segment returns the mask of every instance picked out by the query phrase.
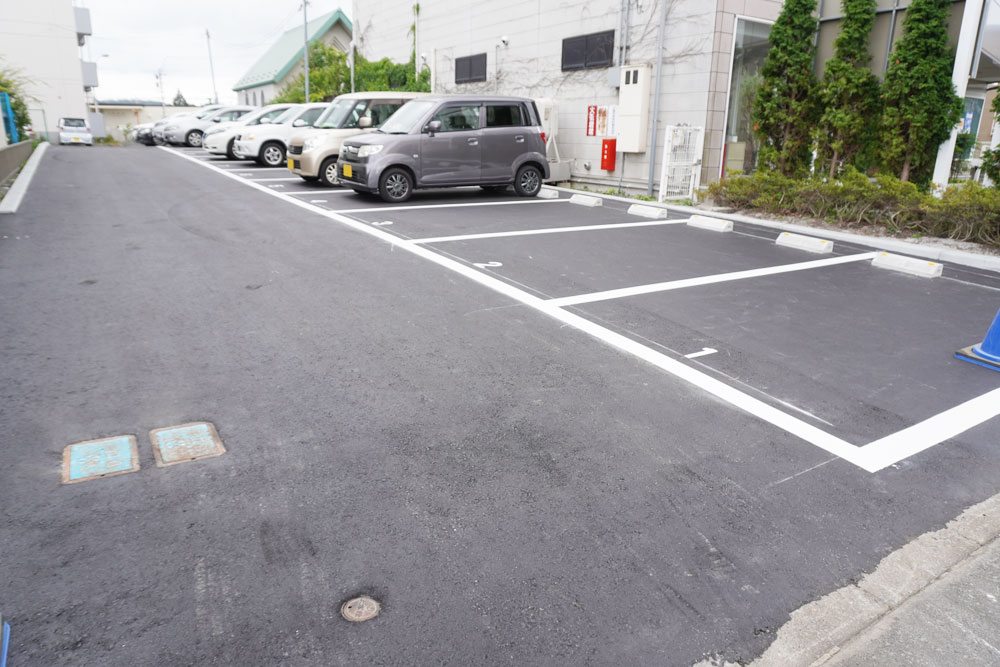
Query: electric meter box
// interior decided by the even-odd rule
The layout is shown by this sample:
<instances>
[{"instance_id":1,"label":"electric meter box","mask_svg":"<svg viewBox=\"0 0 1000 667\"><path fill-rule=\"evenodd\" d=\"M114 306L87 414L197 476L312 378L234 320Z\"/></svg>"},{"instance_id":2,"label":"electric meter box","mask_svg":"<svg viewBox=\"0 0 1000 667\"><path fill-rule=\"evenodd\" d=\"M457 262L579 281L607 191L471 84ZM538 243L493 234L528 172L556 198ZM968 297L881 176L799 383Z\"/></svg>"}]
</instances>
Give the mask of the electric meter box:
<instances>
[{"instance_id":1,"label":"electric meter box","mask_svg":"<svg viewBox=\"0 0 1000 667\"><path fill-rule=\"evenodd\" d=\"M631 153L645 152L647 148L647 141L649 106L651 92L652 67L646 63L642 65L625 65L620 68L617 150L622 152Z\"/></svg>"}]
</instances>

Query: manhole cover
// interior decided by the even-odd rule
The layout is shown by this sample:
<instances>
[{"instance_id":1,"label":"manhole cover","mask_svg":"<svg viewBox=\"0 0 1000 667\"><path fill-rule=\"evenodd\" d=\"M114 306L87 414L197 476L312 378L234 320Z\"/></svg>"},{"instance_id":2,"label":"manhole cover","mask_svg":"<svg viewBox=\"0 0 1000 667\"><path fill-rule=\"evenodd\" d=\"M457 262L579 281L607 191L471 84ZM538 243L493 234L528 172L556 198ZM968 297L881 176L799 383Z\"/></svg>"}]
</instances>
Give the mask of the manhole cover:
<instances>
[{"instance_id":1,"label":"manhole cover","mask_svg":"<svg viewBox=\"0 0 1000 667\"><path fill-rule=\"evenodd\" d=\"M347 601L341 606L341 614L347 620L353 622L359 622L368 620L378 615L381 607L377 601L367 596L361 596Z\"/></svg>"}]
</instances>

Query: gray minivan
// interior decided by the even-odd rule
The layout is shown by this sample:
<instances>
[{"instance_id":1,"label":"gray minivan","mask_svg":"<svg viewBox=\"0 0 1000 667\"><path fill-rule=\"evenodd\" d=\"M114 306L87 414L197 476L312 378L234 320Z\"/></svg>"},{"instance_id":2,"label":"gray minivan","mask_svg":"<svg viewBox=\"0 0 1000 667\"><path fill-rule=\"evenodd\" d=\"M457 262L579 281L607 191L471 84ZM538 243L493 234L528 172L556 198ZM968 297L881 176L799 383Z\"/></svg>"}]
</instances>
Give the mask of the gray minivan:
<instances>
[{"instance_id":1,"label":"gray minivan","mask_svg":"<svg viewBox=\"0 0 1000 667\"><path fill-rule=\"evenodd\" d=\"M435 95L420 98L406 103L374 132L344 140L337 166L341 183L357 192L376 192L387 202L403 202L410 198L414 189L476 185L489 189L503 189L512 184L518 195L531 197L537 195L548 172L540 116L532 99L517 97L462 96Z\"/></svg>"}]
</instances>

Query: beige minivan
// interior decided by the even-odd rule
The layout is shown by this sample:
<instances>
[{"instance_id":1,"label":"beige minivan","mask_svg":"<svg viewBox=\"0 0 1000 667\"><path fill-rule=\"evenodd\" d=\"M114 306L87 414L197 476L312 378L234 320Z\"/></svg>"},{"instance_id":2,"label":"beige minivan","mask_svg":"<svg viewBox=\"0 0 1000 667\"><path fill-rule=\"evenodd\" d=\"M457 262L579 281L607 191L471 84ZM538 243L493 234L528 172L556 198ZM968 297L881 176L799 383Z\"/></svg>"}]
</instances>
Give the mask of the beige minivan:
<instances>
[{"instance_id":1,"label":"beige minivan","mask_svg":"<svg viewBox=\"0 0 1000 667\"><path fill-rule=\"evenodd\" d=\"M427 94L401 91L383 92L359 92L340 95L333 100L328 108L309 129L297 134L290 139L287 152L287 167L306 181L318 181L330 187L337 183L337 162L343 139L378 127L406 102Z\"/></svg>"}]
</instances>

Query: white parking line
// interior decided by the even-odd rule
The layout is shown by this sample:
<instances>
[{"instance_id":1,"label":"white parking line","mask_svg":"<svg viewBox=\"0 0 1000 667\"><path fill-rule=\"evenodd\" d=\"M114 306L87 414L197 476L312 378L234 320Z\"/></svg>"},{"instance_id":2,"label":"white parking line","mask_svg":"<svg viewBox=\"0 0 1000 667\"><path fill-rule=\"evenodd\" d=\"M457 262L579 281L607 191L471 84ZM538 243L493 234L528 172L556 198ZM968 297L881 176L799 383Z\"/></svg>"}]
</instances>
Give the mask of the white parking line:
<instances>
[{"instance_id":1,"label":"white parking line","mask_svg":"<svg viewBox=\"0 0 1000 667\"><path fill-rule=\"evenodd\" d=\"M418 205L411 206L401 205L383 207L363 208L342 210L338 213L359 213L389 211L424 209L433 209L463 207L499 206L532 204L539 205L543 204L564 203L569 201L568 199L554 200L524 199L526 200L491 202L475 202L450 204Z\"/></svg>"},{"instance_id":2,"label":"white parking line","mask_svg":"<svg viewBox=\"0 0 1000 667\"><path fill-rule=\"evenodd\" d=\"M326 189L312 188L314 189L285 193L291 195L307 195L314 196L318 194L326 195L337 194L354 194L352 190L347 189L331 188ZM255 182L262 179L246 179Z\"/></svg>"},{"instance_id":3,"label":"white parking line","mask_svg":"<svg viewBox=\"0 0 1000 667\"><path fill-rule=\"evenodd\" d=\"M869 252L826 259L713 275L630 287L552 299L547 302L558 307L562 307L613 299L716 283L811 269L872 259L877 253Z\"/></svg>"},{"instance_id":4,"label":"white parking line","mask_svg":"<svg viewBox=\"0 0 1000 667\"><path fill-rule=\"evenodd\" d=\"M962 433L1000 414L1000 388L989 392L892 435L858 447L790 414L784 412L708 374L605 327L558 307L547 301L470 266L372 226L269 189L210 165L205 165L226 177L378 239L452 271L593 337L617 349L634 356L768 423L872 473ZM199 164L198 160L163 147L181 158ZM405 207L392 207L395 212Z\"/></svg>"},{"instance_id":5,"label":"white parking line","mask_svg":"<svg viewBox=\"0 0 1000 667\"><path fill-rule=\"evenodd\" d=\"M685 224L687 219L681 220L662 220L642 222L605 224L601 225L584 225L572 227L546 228L540 229L451 236L427 238L411 239L412 243L420 243L424 244L506 237L543 234L606 230L664 225Z\"/></svg>"},{"instance_id":6,"label":"white parking line","mask_svg":"<svg viewBox=\"0 0 1000 667\"><path fill-rule=\"evenodd\" d=\"M304 182L301 178L295 177L283 177L281 178L255 178L247 179L256 182L280 182L278 181L286 182L297 181Z\"/></svg>"}]
</instances>

